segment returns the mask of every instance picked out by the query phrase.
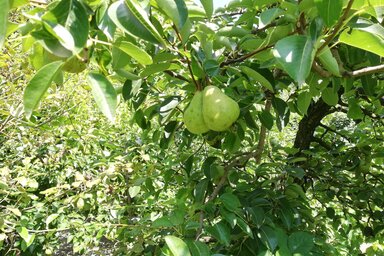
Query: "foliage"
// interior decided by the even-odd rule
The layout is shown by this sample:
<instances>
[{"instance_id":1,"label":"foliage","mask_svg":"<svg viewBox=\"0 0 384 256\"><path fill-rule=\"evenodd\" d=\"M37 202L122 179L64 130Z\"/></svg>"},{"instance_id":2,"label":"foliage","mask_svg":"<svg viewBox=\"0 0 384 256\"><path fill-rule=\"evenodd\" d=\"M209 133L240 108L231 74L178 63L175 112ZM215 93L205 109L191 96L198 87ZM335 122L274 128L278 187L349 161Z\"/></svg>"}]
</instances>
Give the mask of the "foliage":
<instances>
[{"instance_id":1,"label":"foliage","mask_svg":"<svg viewBox=\"0 0 384 256\"><path fill-rule=\"evenodd\" d=\"M0 118L0 252L5 255L43 255L64 250L61 244L65 241L75 253L88 254L92 251L120 255L336 255L379 255L383 253L384 187L383 123L384 107L383 57L384 53L383 3L377 0L285 0L233 0L226 7L214 9L212 1L154 0L149 1L127 0L58 0L36 6L37 1L13 0L0 4L0 47L4 44L0 61L1 88ZM224 132L210 131L201 135L190 134L183 124L183 112L195 93L210 85L216 86L240 105L240 118Z\"/></svg>"}]
</instances>

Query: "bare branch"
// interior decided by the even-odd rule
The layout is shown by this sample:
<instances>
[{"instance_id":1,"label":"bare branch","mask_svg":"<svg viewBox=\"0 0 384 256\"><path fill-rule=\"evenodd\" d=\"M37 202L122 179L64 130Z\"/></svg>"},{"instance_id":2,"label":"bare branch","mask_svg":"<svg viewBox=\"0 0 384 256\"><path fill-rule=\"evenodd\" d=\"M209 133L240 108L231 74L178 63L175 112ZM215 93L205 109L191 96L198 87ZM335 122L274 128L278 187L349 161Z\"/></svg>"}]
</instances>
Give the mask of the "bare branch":
<instances>
[{"instance_id":1,"label":"bare branch","mask_svg":"<svg viewBox=\"0 0 384 256\"><path fill-rule=\"evenodd\" d=\"M353 71L345 71L343 75L347 77L357 77L369 74L380 73L380 72L384 72L384 64L383 64L375 66L369 67L368 67Z\"/></svg>"},{"instance_id":2,"label":"bare branch","mask_svg":"<svg viewBox=\"0 0 384 256\"><path fill-rule=\"evenodd\" d=\"M245 60L255 55L256 54L261 52L265 50L273 47L274 45L273 43L272 45L268 45L255 50L238 58L234 59L230 59L226 61L221 63L220 66L221 67L231 64L244 61Z\"/></svg>"}]
</instances>

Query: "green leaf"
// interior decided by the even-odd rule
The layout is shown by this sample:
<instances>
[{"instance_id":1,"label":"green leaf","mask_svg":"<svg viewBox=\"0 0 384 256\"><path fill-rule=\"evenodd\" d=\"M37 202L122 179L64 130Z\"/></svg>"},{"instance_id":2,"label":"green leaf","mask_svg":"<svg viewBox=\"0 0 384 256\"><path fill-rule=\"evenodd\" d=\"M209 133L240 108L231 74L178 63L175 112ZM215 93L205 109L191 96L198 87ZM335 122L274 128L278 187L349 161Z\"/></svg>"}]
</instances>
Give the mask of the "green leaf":
<instances>
[{"instance_id":1,"label":"green leaf","mask_svg":"<svg viewBox=\"0 0 384 256\"><path fill-rule=\"evenodd\" d=\"M382 37L376 34L362 30L356 29L352 29L352 31L344 30L341 34L338 40L342 43L368 51L378 55L382 57L384 57L384 37Z\"/></svg>"},{"instance_id":2,"label":"green leaf","mask_svg":"<svg viewBox=\"0 0 384 256\"><path fill-rule=\"evenodd\" d=\"M37 106L48 89L56 75L64 63L64 62L60 61L56 61L46 65L41 68L34 76L28 84L25 89L23 97L24 109L25 114L28 120L31 116L33 111Z\"/></svg>"},{"instance_id":3,"label":"green leaf","mask_svg":"<svg viewBox=\"0 0 384 256\"><path fill-rule=\"evenodd\" d=\"M186 243L181 239L177 237L169 235L165 237L166 244L167 244L173 255L174 256L191 256L190 252Z\"/></svg>"},{"instance_id":4,"label":"green leaf","mask_svg":"<svg viewBox=\"0 0 384 256\"><path fill-rule=\"evenodd\" d=\"M50 223L55 220L55 219L59 217L59 214L52 214L48 216L45 221L47 229L48 229Z\"/></svg>"},{"instance_id":5,"label":"green leaf","mask_svg":"<svg viewBox=\"0 0 384 256\"><path fill-rule=\"evenodd\" d=\"M192 256L209 256L211 255L209 247L204 243L200 241L191 241L187 242L189 248L191 252Z\"/></svg>"},{"instance_id":6,"label":"green leaf","mask_svg":"<svg viewBox=\"0 0 384 256\"><path fill-rule=\"evenodd\" d=\"M262 112L258 114L259 119L263 126L264 126L269 130L271 130L273 126L274 120L274 118L270 112L263 110Z\"/></svg>"},{"instance_id":7,"label":"green leaf","mask_svg":"<svg viewBox=\"0 0 384 256\"><path fill-rule=\"evenodd\" d=\"M237 224L249 237L254 238L253 232L252 231L248 224L241 218L238 217L237 220Z\"/></svg>"},{"instance_id":8,"label":"green leaf","mask_svg":"<svg viewBox=\"0 0 384 256\"><path fill-rule=\"evenodd\" d=\"M157 3L159 7L168 17L172 19L172 20L179 30L182 29L188 18L188 9L183 0L156 0Z\"/></svg>"},{"instance_id":9,"label":"green leaf","mask_svg":"<svg viewBox=\"0 0 384 256\"><path fill-rule=\"evenodd\" d=\"M155 28L149 21L147 16L145 12L133 2L129 1L120 0L110 5L108 11L108 15L110 19L114 22L116 26L123 30L125 32L137 37L153 43L161 44L165 45L164 41Z\"/></svg>"},{"instance_id":10,"label":"green leaf","mask_svg":"<svg viewBox=\"0 0 384 256\"><path fill-rule=\"evenodd\" d=\"M332 88L328 87L329 88L325 88L322 92L322 98L325 103L331 106L333 106L337 105L338 101L339 100L337 91L335 92L336 91Z\"/></svg>"},{"instance_id":11,"label":"green leaf","mask_svg":"<svg viewBox=\"0 0 384 256\"><path fill-rule=\"evenodd\" d=\"M260 19L259 24L260 28L262 28L269 24L273 21L278 17L284 13L284 12L282 9L278 8L271 8L264 11L260 14Z\"/></svg>"},{"instance_id":12,"label":"green leaf","mask_svg":"<svg viewBox=\"0 0 384 256\"><path fill-rule=\"evenodd\" d=\"M60 42L66 42L69 40L73 40L73 45L71 48L65 47L68 49L76 53L82 51L88 39L89 27L88 15L82 4L76 0L64 0L59 2L55 8L48 12L43 15L42 18L45 22L44 25L50 32L54 31L53 35L58 35ZM70 39L68 33L72 37Z\"/></svg>"},{"instance_id":13,"label":"green leaf","mask_svg":"<svg viewBox=\"0 0 384 256\"><path fill-rule=\"evenodd\" d=\"M90 73L88 76L88 82L92 89L93 96L99 108L106 117L112 122L114 121L117 104L117 95L115 90L113 86L106 77L100 74L96 73Z\"/></svg>"},{"instance_id":14,"label":"green leaf","mask_svg":"<svg viewBox=\"0 0 384 256\"><path fill-rule=\"evenodd\" d=\"M291 234L288 239L288 246L292 254L293 253L299 253L303 255L308 255L311 250L314 246L313 237L311 234L304 232L296 232L292 234Z\"/></svg>"},{"instance_id":15,"label":"green leaf","mask_svg":"<svg viewBox=\"0 0 384 256\"><path fill-rule=\"evenodd\" d=\"M260 83L260 85L273 92L274 90L272 84L263 76L255 70L249 67L245 66L241 66L240 69L243 73L247 75L250 80L253 80L259 83Z\"/></svg>"},{"instance_id":16,"label":"green leaf","mask_svg":"<svg viewBox=\"0 0 384 256\"><path fill-rule=\"evenodd\" d=\"M307 115L307 111L312 99L311 93L307 91L303 91L298 95L297 102L297 107L301 114L306 115Z\"/></svg>"},{"instance_id":17,"label":"green leaf","mask_svg":"<svg viewBox=\"0 0 384 256\"><path fill-rule=\"evenodd\" d=\"M151 56L148 53L137 46L129 42L125 41L113 45L129 55L136 60L141 64L145 65L149 65L153 63Z\"/></svg>"},{"instance_id":18,"label":"green leaf","mask_svg":"<svg viewBox=\"0 0 384 256\"><path fill-rule=\"evenodd\" d=\"M223 204L226 209L230 211L235 212L241 205L241 204L238 198L234 194L230 193L224 193L224 194L220 196L220 200Z\"/></svg>"},{"instance_id":19,"label":"green leaf","mask_svg":"<svg viewBox=\"0 0 384 256\"><path fill-rule=\"evenodd\" d=\"M307 77L309 75L314 57L315 50L311 39L305 36L301 35L293 35L282 39L277 42L273 51L273 53L278 62L282 67L290 76L292 78L300 84L298 85L302 85Z\"/></svg>"},{"instance_id":20,"label":"green leaf","mask_svg":"<svg viewBox=\"0 0 384 256\"><path fill-rule=\"evenodd\" d=\"M6 35L7 31L8 16L9 8L9 1L7 0L4 0L0 1L0 51L2 47L5 40Z\"/></svg>"},{"instance_id":21,"label":"green leaf","mask_svg":"<svg viewBox=\"0 0 384 256\"><path fill-rule=\"evenodd\" d=\"M275 230L272 228L268 226L262 226L259 232L261 241L273 252L274 252L278 244L278 242Z\"/></svg>"},{"instance_id":22,"label":"green leaf","mask_svg":"<svg viewBox=\"0 0 384 256\"><path fill-rule=\"evenodd\" d=\"M359 105L356 99L354 98L350 98L348 102L348 109L347 116L350 118L355 119L353 120L359 119L363 119L364 115L364 114Z\"/></svg>"},{"instance_id":23,"label":"green leaf","mask_svg":"<svg viewBox=\"0 0 384 256\"><path fill-rule=\"evenodd\" d=\"M337 62L335 58L332 54L329 47L327 45L318 55L320 62L326 69L334 75L339 77L341 76L338 63Z\"/></svg>"},{"instance_id":24,"label":"green leaf","mask_svg":"<svg viewBox=\"0 0 384 256\"><path fill-rule=\"evenodd\" d=\"M19 227L17 228L16 229L16 230L20 236L25 242L27 247L29 247L33 242L35 238L35 234L29 234L28 230L24 227Z\"/></svg>"},{"instance_id":25,"label":"green leaf","mask_svg":"<svg viewBox=\"0 0 384 256\"><path fill-rule=\"evenodd\" d=\"M339 19L340 17L343 6L343 0L314 0L316 6L318 10L318 13L323 20L325 24L329 27L333 26Z\"/></svg>"},{"instance_id":26,"label":"green leaf","mask_svg":"<svg viewBox=\"0 0 384 256\"><path fill-rule=\"evenodd\" d=\"M208 18L209 19L211 19L214 9L213 2L213 0L200 0L201 4L202 4L205 11L206 15Z\"/></svg>"},{"instance_id":27,"label":"green leaf","mask_svg":"<svg viewBox=\"0 0 384 256\"><path fill-rule=\"evenodd\" d=\"M222 221L210 227L207 227L207 232L214 236L220 243L225 245L228 246L229 246L230 242L230 228Z\"/></svg>"}]
</instances>

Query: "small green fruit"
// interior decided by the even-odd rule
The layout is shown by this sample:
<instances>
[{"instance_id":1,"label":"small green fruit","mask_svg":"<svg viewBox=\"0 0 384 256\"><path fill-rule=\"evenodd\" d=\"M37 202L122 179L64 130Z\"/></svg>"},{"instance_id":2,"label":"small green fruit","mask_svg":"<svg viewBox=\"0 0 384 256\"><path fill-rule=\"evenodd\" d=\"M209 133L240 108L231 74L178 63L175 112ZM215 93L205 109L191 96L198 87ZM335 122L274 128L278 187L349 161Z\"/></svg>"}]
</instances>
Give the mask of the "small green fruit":
<instances>
[{"instance_id":1,"label":"small green fruit","mask_svg":"<svg viewBox=\"0 0 384 256\"><path fill-rule=\"evenodd\" d=\"M208 128L214 131L223 131L229 128L237 119L239 117L240 111L239 107L236 101L235 101L223 93L218 87L214 86L206 86L203 92L203 99L202 97L203 107L202 106L204 122Z\"/></svg>"},{"instance_id":2,"label":"small green fruit","mask_svg":"<svg viewBox=\"0 0 384 256\"><path fill-rule=\"evenodd\" d=\"M193 97L189 105L185 111L183 117L186 128L192 133L197 134L201 134L209 131L209 129L204 122L202 111L203 101L202 103L203 98L203 94L201 91L197 91Z\"/></svg>"}]
</instances>

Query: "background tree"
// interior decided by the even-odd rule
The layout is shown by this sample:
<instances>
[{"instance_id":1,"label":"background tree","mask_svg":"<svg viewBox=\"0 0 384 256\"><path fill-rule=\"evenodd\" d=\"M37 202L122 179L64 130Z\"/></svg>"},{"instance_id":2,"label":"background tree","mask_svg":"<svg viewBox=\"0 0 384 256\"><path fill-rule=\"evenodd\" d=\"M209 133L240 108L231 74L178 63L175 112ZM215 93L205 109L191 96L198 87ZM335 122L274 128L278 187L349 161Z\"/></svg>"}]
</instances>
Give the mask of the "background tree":
<instances>
[{"instance_id":1,"label":"background tree","mask_svg":"<svg viewBox=\"0 0 384 256\"><path fill-rule=\"evenodd\" d=\"M383 204L384 178L383 131L384 101L383 62L384 52L383 3L379 0L254 0L232 1L224 8L214 9L212 1L155 0L147 1L72 0L42 1L11 0L0 2L0 29L2 92L0 135L1 146L0 155L0 247L5 255L61 253L64 238L76 253L85 254L111 243L110 249L117 255L306 255L380 255L383 251ZM225 132L210 131L201 135L190 134L183 124L183 112L195 93L210 85L217 86L240 105L240 118ZM105 122L92 108L94 101L109 122Z\"/></svg>"}]
</instances>

